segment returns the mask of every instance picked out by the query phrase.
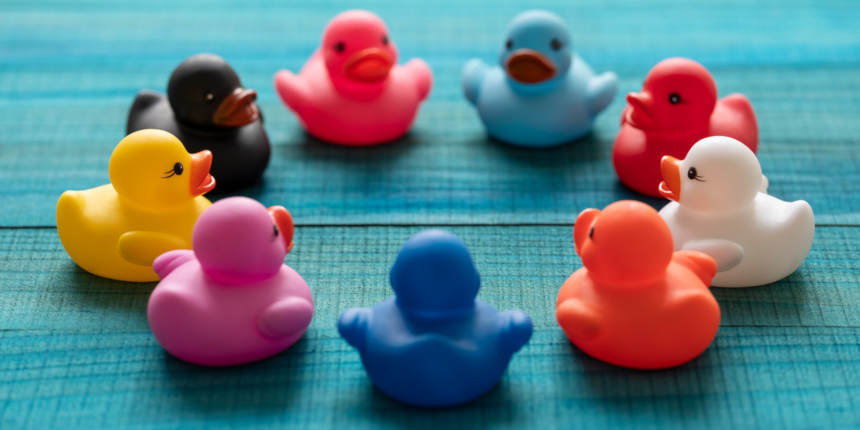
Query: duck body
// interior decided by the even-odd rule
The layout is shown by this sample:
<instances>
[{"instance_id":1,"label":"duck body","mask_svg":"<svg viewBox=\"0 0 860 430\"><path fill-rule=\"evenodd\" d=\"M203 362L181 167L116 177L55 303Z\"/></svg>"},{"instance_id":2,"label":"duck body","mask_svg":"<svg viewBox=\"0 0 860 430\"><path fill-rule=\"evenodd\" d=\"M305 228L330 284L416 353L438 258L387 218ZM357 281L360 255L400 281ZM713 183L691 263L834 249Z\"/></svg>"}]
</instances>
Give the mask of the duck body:
<instances>
[{"instance_id":1,"label":"duck body","mask_svg":"<svg viewBox=\"0 0 860 430\"><path fill-rule=\"evenodd\" d=\"M500 330L506 320L524 316L510 313L501 313L481 300L476 300L474 312L452 319L416 318L404 314L398 307L394 298L390 298L359 314L366 325L366 342L359 350L363 364L371 380L383 392L406 403L430 407L439 407L465 403L485 393L498 384L514 352Z\"/></svg>"},{"instance_id":2,"label":"duck body","mask_svg":"<svg viewBox=\"0 0 860 430\"><path fill-rule=\"evenodd\" d=\"M417 114L420 104L427 96L430 86L429 69L422 60L414 60L401 67L393 67L384 85L374 91L356 94L339 91L327 76L327 72L321 55L317 51L297 75L282 72L275 76L275 86L282 99L297 115L308 133L321 140L350 145L369 145L388 142L403 136L409 129ZM301 96L302 102L296 101Z\"/></svg>"},{"instance_id":3,"label":"duck body","mask_svg":"<svg viewBox=\"0 0 860 430\"><path fill-rule=\"evenodd\" d=\"M57 204L57 229L64 248L75 263L88 272L102 277L135 282L148 282L159 280L150 265L128 261L120 252L119 241L124 234L126 238L139 232L147 232L163 238L163 242L172 243L177 248L191 248L191 232L197 217L212 204L204 197L200 196L184 207L168 212L149 212L124 203L110 183L88 190L63 192ZM156 247L150 253L155 254L168 250Z\"/></svg>"},{"instance_id":4,"label":"duck body","mask_svg":"<svg viewBox=\"0 0 860 430\"><path fill-rule=\"evenodd\" d=\"M690 361L707 349L718 331L720 319L719 305L701 278L687 266L681 255L668 266L664 278L633 291L601 283L589 277L587 269L579 269L565 281L557 297L557 314L560 325L572 343L589 355L606 362L620 366L644 369L657 369L674 367ZM578 315L572 319L568 315Z\"/></svg>"},{"instance_id":5,"label":"duck body","mask_svg":"<svg viewBox=\"0 0 860 430\"><path fill-rule=\"evenodd\" d=\"M724 215L712 216L685 209L677 202L670 202L659 211L671 228L677 249L683 249L690 244L716 238L737 244L744 250L742 259L736 266L716 274L712 285L719 287L739 287L763 285L778 281L794 272L802 263L808 254L814 238L814 214L809 204L805 201L786 202L764 193L758 193L752 205L745 209Z\"/></svg>"},{"instance_id":6,"label":"duck body","mask_svg":"<svg viewBox=\"0 0 860 430\"><path fill-rule=\"evenodd\" d=\"M708 253L718 261L720 269L713 281L715 287L750 287L776 282L795 271L809 253L814 238L814 213L806 201L785 202L764 192L767 183L756 156L742 143L727 136L712 136L696 142L682 161L667 155L661 160L662 181L659 188L662 195L674 201L669 203L660 210L660 214L671 230L675 249L692 249Z\"/></svg>"},{"instance_id":7,"label":"duck body","mask_svg":"<svg viewBox=\"0 0 860 430\"><path fill-rule=\"evenodd\" d=\"M541 91L518 90L510 85L510 79L502 68L488 66L474 59L464 68L464 85L474 85L477 89L467 90L489 135L499 140L517 145L539 147L559 145L580 138L591 131L594 118L610 103L618 80L611 74L596 76L589 66L579 56L575 56L569 71L564 79L552 84L554 88Z\"/></svg>"},{"instance_id":8,"label":"duck body","mask_svg":"<svg viewBox=\"0 0 860 430\"><path fill-rule=\"evenodd\" d=\"M293 269L285 265L273 276L265 280L238 285L220 283L207 276L191 250L181 250L165 254L157 260L155 266L164 276L150 297L147 312L150 328L161 346L172 355L189 362L210 366L229 366L255 361L277 354L295 343L306 331L313 313L313 302L310 290L301 276ZM270 330L265 315L279 308L284 310L280 330Z\"/></svg>"},{"instance_id":9,"label":"duck body","mask_svg":"<svg viewBox=\"0 0 860 430\"><path fill-rule=\"evenodd\" d=\"M642 92L627 95L628 104L621 115L621 126L613 147L613 165L621 182L640 193L659 197L658 186L661 180L660 161L664 155L680 158L685 157L691 146L702 138L715 135L729 136L743 142L755 153L758 146L758 131L756 119L752 106L746 97L741 94L732 94L718 100L716 86L710 73L701 65L691 60L680 58L671 58L658 63L651 71L646 79Z\"/></svg>"},{"instance_id":10,"label":"duck body","mask_svg":"<svg viewBox=\"0 0 860 430\"><path fill-rule=\"evenodd\" d=\"M283 69L274 76L274 86L286 106L296 114L307 132L317 138L334 143L349 145L370 145L388 142L401 137L410 129L421 103L429 94L432 84L432 74L426 63L419 59L414 59L401 66L396 65L397 51L382 20L370 12L359 10L350 10L337 15L327 26L324 32L322 46L316 50L297 75Z\"/></svg>"},{"instance_id":11,"label":"duck body","mask_svg":"<svg viewBox=\"0 0 860 430\"><path fill-rule=\"evenodd\" d=\"M212 204L202 195L214 188L215 180L209 173L212 157L208 150L189 155L177 138L164 130L141 130L125 137L114 149L109 162L110 184L82 191L66 191L59 198L56 211L58 233L63 246L69 255L82 269L99 276L131 282L147 282L159 279L151 267L154 258L166 251L190 247L192 230L199 215Z\"/></svg>"},{"instance_id":12,"label":"duck body","mask_svg":"<svg viewBox=\"0 0 860 430\"><path fill-rule=\"evenodd\" d=\"M562 17L544 10L530 10L517 15L508 26L504 47L500 53L498 66L489 66L477 59L470 60L463 69L462 84L465 98L475 107L490 137L519 146L542 147L558 145L581 137L591 130L594 118L610 104L617 88L617 76L610 71L597 76L583 59L571 50L571 38Z\"/></svg>"},{"instance_id":13,"label":"duck body","mask_svg":"<svg viewBox=\"0 0 860 430\"><path fill-rule=\"evenodd\" d=\"M256 120L246 125L235 127L219 127L203 128L181 122L176 118L166 96L149 90L143 90L137 96L129 112L126 129L127 133L149 128L160 129L170 132L179 138L189 152L210 151L214 154L212 172L218 179L217 191L225 192L252 185L259 180L268 164L270 157L270 144L261 116Z\"/></svg>"},{"instance_id":14,"label":"duck body","mask_svg":"<svg viewBox=\"0 0 860 430\"><path fill-rule=\"evenodd\" d=\"M240 364L262 359L283 351L297 341L307 330L313 315L313 300L307 284L295 270L283 264L284 258L291 249L294 228L292 218L287 210L280 206L266 207L251 199L240 196L219 200L203 213L194 228L192 242L193 250L175 250L161 255L153 262L153 268L162 278L149 299L147 311L150 327L156 339L166 351L180 359L201 365L224 366Z\"/></svg>"},{"instance_id":15,"label":"duck body","mask_svg":"<svg viewBox=\"0 0 860 430\"><path fill-rule=\"evenodd\" d=\"M587 208L577 218L574 228L575 248L585 266L572 274L561 287L556 302L556 319L570 341L591 357L616 365L642 369L658 369L678 366L693 359L704 351L713 340L719 327L720 308L708 287L717 269L716 260L699 251L673 251L671 234L667 225L653 208L638 201L618 201L601 210Z\"/></svg>"},{"instance_id":16,"label":"duck body","mask_svg":"<svg viewBox=\"0 0 860 430\"><path fill-rule=\"evenodd\" d=\"M345 311L338 320L338 329L342 337L358 351L370 379L383 392L405 403L425 407L442 407L466 403L485 393L498 383L514 353L526 344L532 333L531 319L521 311L500 312L476 297L481 282L465 245L455 236L439 230L428 230L417 234L407 241L394 263L390 276L395 295L370 308L355 308Z\"/></svg>"}]
</instances>

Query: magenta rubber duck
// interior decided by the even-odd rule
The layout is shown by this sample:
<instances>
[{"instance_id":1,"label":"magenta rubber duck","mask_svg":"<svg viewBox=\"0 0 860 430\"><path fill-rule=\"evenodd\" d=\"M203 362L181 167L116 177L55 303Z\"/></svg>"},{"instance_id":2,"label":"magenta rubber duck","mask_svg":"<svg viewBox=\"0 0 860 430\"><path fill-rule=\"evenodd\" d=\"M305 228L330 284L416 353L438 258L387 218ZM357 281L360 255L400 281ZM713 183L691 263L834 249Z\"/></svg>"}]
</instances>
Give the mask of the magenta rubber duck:
<instances>
[{"instance_id":1,"label":"magenta rubber duck","mask_svg":"<svg viewBox=\"0 0 860 430\"><path fill-rule=\"evenodd\" d=\"M267 209L257 201L243 197L233 197L218 201L201 215L194 228L192 236L193 250L178 250L164 253L153 262L153 269L162 278L150 297L147 310L149 325L156 339L167 352L182 360L208 366L227 366L255 361L277 354L295 343L307 330L313 315L313 299L307 284L297 272L282 263L292 246L293 223L289 212L279 205Z\"/></svg>"},{"instance_id":2,"label":"magenta rubber duck","mask_svg":"<svg viewBox=\"0 0 860 430\"><path fill-rule=\"evenodd\" d=\"M432 74L426 63L419 59L413 59L401 66L397 65L397 50L383 21L370 11L350 10L337 15L326 27L321 45L297 75L285 70L279 71L274 78L274 85L284 103L296 113L308 133L322 140L345 145L371 145L394 140L406 134L415 118L420 104L428 95L432 85Z\"/></svg>"}]
</instances>

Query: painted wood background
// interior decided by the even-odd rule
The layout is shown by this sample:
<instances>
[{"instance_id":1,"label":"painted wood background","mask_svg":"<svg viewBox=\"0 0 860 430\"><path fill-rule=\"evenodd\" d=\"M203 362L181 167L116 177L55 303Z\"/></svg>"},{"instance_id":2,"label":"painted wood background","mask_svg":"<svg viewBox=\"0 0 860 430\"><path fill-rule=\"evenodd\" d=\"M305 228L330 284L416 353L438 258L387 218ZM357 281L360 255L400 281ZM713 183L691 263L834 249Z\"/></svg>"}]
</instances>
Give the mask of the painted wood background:
<instances>
[{"instance_id":1,"label":"painted wood background","mask_svg":"<svg viewBox=\"0 0 860 430\"><path fill-rule=\"evenodd\" d=\"M547 1L532 5L517 1L205 1L3 0L0 9L0 428L490 428L860 428L860 156L860 3L853 1ZM315 318L305 338L282 355L256 364L226 369L207 369L186 364L165 355L148 331L144 309L153 284L128 284L97 278L79 270L65 254L56 235L54 205L62 190L87 188L106 183L108 155L123 135L127 109L139 88L163 90L172 68L190 54L215 51L232 63L246 86L257 89L274 149L263 184L241 194L288 207L297 221L296 247L286 261L307 279L317 303ZM761 132L760 160L776 197L808 200L816 212L817 234L810 256L795 274L773 285L743 290L714 289L724 314L717 340L701 358L677 369L649 373L620 369L591 359L572 347L554 322L554 298L563 280L580 265L571 241L571 226L578 211L637 196L616 182L609 155L625 93L639 88L646 73L658 60L671 56L693 57L712 70L722 95L743 91L756 108ZM391 294L386 275L400 245L415 231L438 226L459 234L469 246L484 280L480 297L500 309L521 308L532 316L536 334L514 360L498 388L473 403L440 412L402 406L373 389L354 350L338 337L334 320L346 307L370 305ZM323 26L336 12L357 7L373 10L385 19L403 60L424 57L435 73L435 86L408 138L394 144L371 148L338 148L306 137L272 90L271 77L279 68L299 69L318 43ZM525 150L487 141L477 117L460 94L460 68L472 56L494 61L507 23L518 12L533 5L555 10L569 22L576 50L598 71L613 70L620 76L620 93L587 139L557 149ZM656 208L664 202L646 198Z\"/></svg>"}]
</instances>

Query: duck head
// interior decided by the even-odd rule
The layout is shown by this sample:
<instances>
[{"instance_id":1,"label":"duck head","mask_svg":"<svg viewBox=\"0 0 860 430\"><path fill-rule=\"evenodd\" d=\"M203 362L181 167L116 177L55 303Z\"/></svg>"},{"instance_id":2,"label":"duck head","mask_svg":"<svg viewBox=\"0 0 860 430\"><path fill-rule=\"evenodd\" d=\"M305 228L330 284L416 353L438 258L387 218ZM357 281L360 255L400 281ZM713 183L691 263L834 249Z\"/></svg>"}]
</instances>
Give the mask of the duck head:
<instances>
[{"instance_id":1,"label":"duck head","mask_svg":"<svg viewBox=\"0 0 860 430\"><path fill-rule=\"evenodd\" d=\"M603 284L631 288L647 285L663 276L673 254L673 241L671 233L667 225L656 210L641 202L627 200L613 203L601 211L596 209L586 209L577 217L574 228L574 238L576 251L592 278Z\"/></svg>"},{"instance_id":2,"label":"duck head","mask_svg":"<svg viewBox=\"0 0 860 430\"><path fill-rule=\"evenodd\" d=\"M557 15L543 10L530 10L522 13L515 17L508 27L504 44L499 60L500 64L513 88L520 90L548 87L549 83L560 81L567 73L571 65L572 57L571 40L564 21Z\"/></svg>"},{"instance_id":3,"label":"duck head","mask_svg":"<svg viewBox=\"0 0 860 430\"><path fill-rule=\"evenodd\" d=\"M360 10L351 10L342 13L333 18L326 27L320 49L324 60L325 66L334 85L340 88L344 87L355 89L378 87L385 83L390 72L397 62L397 51L394 43L390 40L387 28L382 20L371 12Z\"/></svg>"},{"instance_id":4,"label":"duck head","mask_svg":"<svg viewBox=\"0 0 860 430\"><path fill-rule=\"evenodd\" d=\"M267 209L257 201L244 197L231 197L217 201L202 214L195 225L192 236L192 246L195 254L206 274L222 284L246 284L265 280L276 274L280 269L285 257L291 249L294 230L293 222L289 212L281 206L273 206Z\"/></svg>"},{"instance_id":5,"label":"duck head","mask_svg":"<svg viewBox=\"0 0 860 430\"><path fill-rule=\"evenodd\" d=\"M717 101L717 88L711 75L700 63L684 58L671 58L662 61L652 68L646 78L641 92L627 94L628 110L626 120L638 128L648 130L675 130L682 131L697 127L707 126Z\"/></svg>"},{"instance_id":6,"label":"duck head","mask_svg":"<svg viewBox=\"0 0 860 430\"><path fill-rule=\"evenodd\" d=\"M457 237L450 233L439 230L426 230L413 236L403 245L390 272L390 281L395 293L398 307L407 315L425 318L441 318L461 315L472 311L480 285L480 278L465 244Z\"/></svg>"},{"instance_id":7,"label":"duck head","mask_svg":"<svg viewBox=\"0 0 860 430\"><path fill-rule=\"evenodd\" d=\"M212 54L197 54L185 60L174 70L168 83L167 96L173 111L180 122L203 128L221 127L232 128L252 123L260 118L259 109L256 103L257 92L242 86L238 76L229 64L220 57Z\"/></svg>"},{"instance_id":8,"label":"duck head","mask_svg":"<svg viewBox=\"0 0 860 430\"><path fill-rule=\"evenodd\" d=\"M659 191L662 196L680 203L682 207L702 212L717 213L733 212L749 206L754 200L762 185L763 178L760 165L755 155L747 146L733 138L722 136L713 136L700 140L691 147L685 159L679 160L670 156L664 156L661 161L661 172L663 179L659 186Z\"/></svg>"},{"instance_id":9,"label":"duck head","mask_svg":"<svg viewBox=\"0 0 860 430\"><path fill-rule=\"evenodd\" d=\"M131 133L118 144L112 153L109 164L109 174L112 185L122 200L142 210L151 211L160 211L176 209L191 202L194 197L204 194L215 187L215 179L209 172L212 162L212 153L207 150L192 154L188 153L181 142L169 132L153 129L146 129Z\"/></svg>"}]
</instances>

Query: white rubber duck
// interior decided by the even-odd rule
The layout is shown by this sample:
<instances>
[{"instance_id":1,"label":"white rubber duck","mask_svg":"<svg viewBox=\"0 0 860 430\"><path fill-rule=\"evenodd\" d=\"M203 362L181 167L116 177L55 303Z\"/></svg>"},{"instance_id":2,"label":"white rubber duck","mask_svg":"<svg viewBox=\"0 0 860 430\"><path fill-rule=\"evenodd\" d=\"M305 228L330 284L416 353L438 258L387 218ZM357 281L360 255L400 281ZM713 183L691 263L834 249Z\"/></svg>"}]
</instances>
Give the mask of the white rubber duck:
<instances>
[{"instance_id":1,"label":"white rubber duck","mask_svg":"<svg viewBox=\"0 0 860 430\"><path fill-rule=\"evenodd\" d=\"M718 262L718 272L711 284L718 287L748 287L768 284L779 280L794 272L808 255L814 237L814 214L807 201L786 202L766 194L767 183L755 154L744 144L730 137L712 136L699 141L691 147L685 159L679 160L670 156L664 156L661 161L662 181L659 186L660 195L673 200L659 211L671 230L676 250L687 249L702 251L712 256Z\"/></svg>"}]
</instances>

